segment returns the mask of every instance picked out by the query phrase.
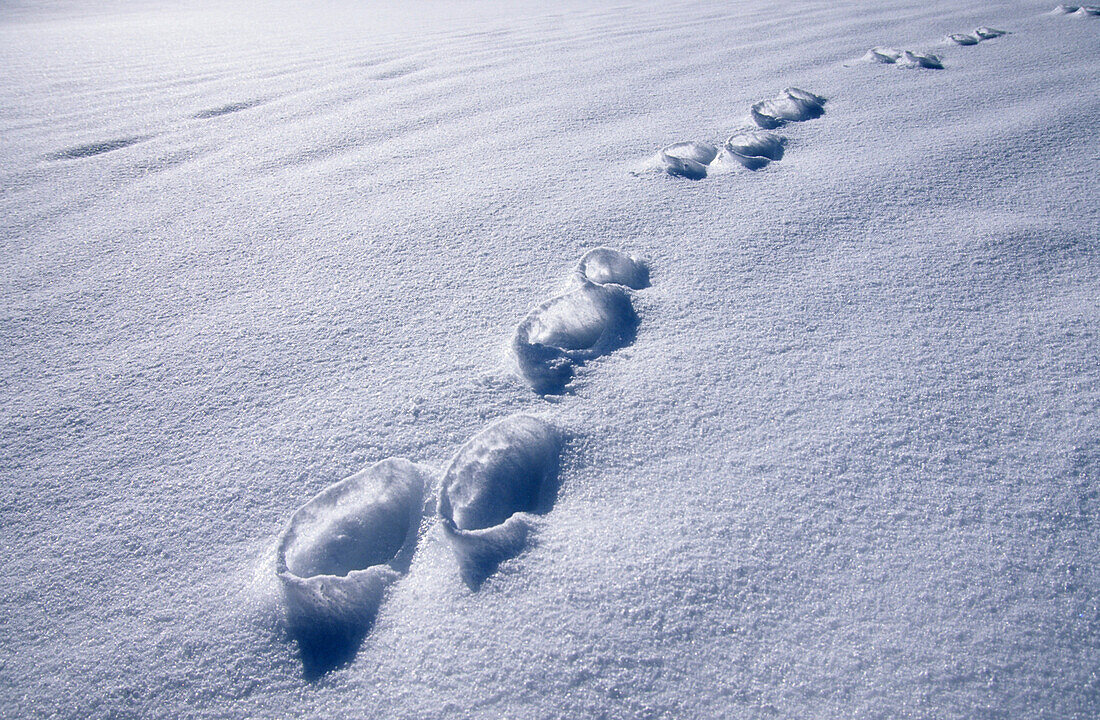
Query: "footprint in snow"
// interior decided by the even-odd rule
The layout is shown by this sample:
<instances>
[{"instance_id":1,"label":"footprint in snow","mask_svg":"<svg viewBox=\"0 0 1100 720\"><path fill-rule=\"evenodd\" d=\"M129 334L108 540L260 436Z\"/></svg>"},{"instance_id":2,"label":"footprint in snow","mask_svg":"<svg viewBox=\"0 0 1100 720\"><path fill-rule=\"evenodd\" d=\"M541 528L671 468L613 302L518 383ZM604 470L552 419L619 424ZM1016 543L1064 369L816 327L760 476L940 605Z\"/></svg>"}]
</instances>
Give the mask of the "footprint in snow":
<instances>
[{"instance_id":1,"label":"footprint in snow","mask_svg":"<svg viewBox=\"0 0 1100 720\"><path fill-rule=\"evenodd\" d=\"M695 141L687 141L672 144L661 149L655 158L654 169L662 170L670 175L683 177L696 180L705 178L707 174L707 167L716 157L719 149L707 142Z\"/></svg>"},{"instance_id":2,"label":"footprint in snow","mask_svg":"<svg viewBox=\"0 0 1100 720\"><path fill-rule=\"evenodd\" d=\"M720 148L707 142L695 141L681 142L665 147L643 164L636 172L662 172L675 176L698 180L713 175L731 172L740 167L755 171L763 168L771 162L782 158L787 139L779 135L755 129L746 129L738 132L729 137Z\"/></svg>"},{"instance_id":3,"label":"footprint in snow","mask_svg":"<svg viewBox=\"0 0 1100 720\"><path fill-rule=\"evenodd\" d=\"M598 248L585 254L575 267L567 291L540 304L517 326L509 346L509 362L516 373L537 393L544 395L562 393L580 364L625 346L633 340L639 322L627 288L640 289L648 286L648 269L644 261L609 248Z\"/></svg>"},{"instance_id":4,"label":"footprint in snow","mask_svg":"<svg viewBox=\"0 0 1100 720\"><path fill-rule=\"evenodd\" d=\"M463 580L473 590L477 590L503 561L519 554L526 546L533 514L540 514L549 510L555 499L562 438L552 425L530 415L514 415L489 426L467 441L455 455L442 481L437 509L444 533L456 557Z\"/></svg>"},{"instance_id":5,"label":"footprint in snow","mask_svg":"<svg viewBox=\"0 0 1100 720\"><path fill-rule=\"evenodd\" d=\"M923 53L886 47L875 47L867 52L862 59L868 62L897 65L897 67L935 69L944 69L941 59L936 55L929 53Z\"/></svg>"},{"instance_id":6,"label":"footprint in snow","mask_svg":"<svg viewBox=\"0 0 1100 720\"><path fill-rule=\"evenodd\" d=\"M277 545L275 568L281 586L288 627L299 646L307 677L316 677L350 660L373 622L386 587L408 569L424 509L424 493L429 477L422 468L406 460L393 458L382 461L325 489L295 512Z\"/></svg>"},{"instance_id":7,"label":"footprint in snow","mask_svg":"<svg viewBox=\"0 0 1100 720\"><path fill-rule=\"evenodd\" d=\"M600 284L615 283L636 290L643 289L649 286L649 270L646 264L634 257L606 247L600 247L587 252L578 263L574 271L575 278L588 280Z\"/></svg>"},{"instance_id":8,"label":"footprint in snow","mask_svg":"<svg viewBox=\"0 0 1100 720\"><path fill-rule=\"evenodd\" d=\"M746 130L736 133L728 138L722 151L716 159L715 164L721 167L736 164L751 170L761 169L771 162L782 159L787 138L773 133L759 130Z\"/></svg>"},{"instance_id":9,"label":"footprint in snow","mask_svg":"<svg viewBox=\"0 0 1100 720\"><path fill-rule=\"evenodd\" d=\"M799 122L821 117L824 113L825 98L794 87L786 89L777 97L755 103L750 110L751 116L756 124L765 129L774 129L791 122Z\"/></svg>"},{"instance_id":10,"label":"footprint in snow","mask_svg":"<svg viewBox=\"0 0 1100 720\"><path fill-rule=\"evenodd\" d=\"M1063 5L1059 5L1050 12L1055 15L1073 15L1077 17L1095 17L1100 16L1100 6L1085 6Z\"/></svg>"},{"instance_id":11,"label":"footprint in snow","mask_svg":"<svg viewBox=\"0 0 1100 720\"><path fill-rule=\"evenodd\" d=\"M1000 37L1007 34L1008 32L987 27L980 27L968 34L952 34L948 36L948 40L962 46L970 46L978 44L981 41Z\"/></svg>"},{"instance_id":12,"label":"footprint in snow","mask_svg":"<svg viewBox=\"0 0 1100 720\"><path fill-rule=\"evenodd\" d=\"M632 171L636 175L651 172L659 172L674 176L697 180L716 174L730 172L739 167L754 171L782 158L787 138L754 128L739 131L730 136L722 146L703 141L690 141L680 142L664 147ZM822 117L826 98L794 87L786 89L777 97L755 103L750 109L751 120L761 129L772 130L793 122L799 122ZM898 62L899 53L887 62Z\"/></svg>"}]
</instances>

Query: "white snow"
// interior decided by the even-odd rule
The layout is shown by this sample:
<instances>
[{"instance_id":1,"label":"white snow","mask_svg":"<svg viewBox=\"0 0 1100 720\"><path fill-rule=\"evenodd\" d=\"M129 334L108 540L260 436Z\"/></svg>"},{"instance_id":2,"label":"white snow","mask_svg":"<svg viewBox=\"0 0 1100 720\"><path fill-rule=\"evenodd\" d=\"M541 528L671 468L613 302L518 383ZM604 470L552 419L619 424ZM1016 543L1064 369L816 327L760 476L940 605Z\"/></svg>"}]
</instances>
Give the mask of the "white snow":
<instances>
[{"instance_id":1,"label":"white snow","mask_svg":"<svg viewBox=\"0 0 1100 720\"><path fill-rule=\"evenodd\" d=\"M0 7L0 444L0 629L0 717L459 718L1094 718L1100 716L1100 262L1096 177L1100 166L1100 19L1081 7L1055 16L1048 1L886 0L876 3L644 0L611 3L457 0L275 2L17 0ZM472 585L454 551L475 550L433 512L452 459L498 434L486 429L513 415L536 417L561 437L553 503L528 514L522 501L499 504L498 567ZM803 105L789 87L826 99L821 115L781 127L782 155L752 170L727 154L751 147L752 107L777 120ZM567 370L544 395L509 360L519 327ZM371 467L405 457L423 474L425 506L379 492ZM715 149L699 180L636 169L680 142ZM320 604L288 602L277 558L287 527L302 529L303 544L283 547L287 573L321 589ZM937 57L944 69L907 71L857 59L872 47ZM966 47L945 40L972 27L1008 32ZM365 573L386 582L341 594Z\"/></svg>"}]
</instances>

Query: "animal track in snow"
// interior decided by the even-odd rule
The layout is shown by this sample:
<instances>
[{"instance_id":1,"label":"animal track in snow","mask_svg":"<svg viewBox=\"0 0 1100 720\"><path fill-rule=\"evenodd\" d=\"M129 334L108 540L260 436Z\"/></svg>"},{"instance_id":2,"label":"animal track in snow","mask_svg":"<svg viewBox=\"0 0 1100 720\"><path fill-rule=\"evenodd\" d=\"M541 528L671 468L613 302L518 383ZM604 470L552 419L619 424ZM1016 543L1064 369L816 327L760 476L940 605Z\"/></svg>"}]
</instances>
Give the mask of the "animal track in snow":
<instances>
[{"instance_id":1,"label":"animal track in snow","mask_svg":"<svg viewBox=\"0 0 1100 720\"><path fill-rule=\"evenodd\" d=\"M1100 6L1085 6L1063 5L1059 5L1050 12L1056 15L1073 15L1079 17L1093 17L1100 16Z\"/></svg>"},{"instance_id":2,"label":"animal track in snow","mask_svg":"<svg viewBox=\"0 0 1100 720\"><path fill-rule=\"evenodd\" d=\"M826 99L809 92L794 87L785 89L778 97L758 102L752 106L750 112L755 123L765 129L774 129L791 122L799 122L817 118L823 116Z\"/></svg>"},{"instance_id":3,"label":"animal track in snow","mask_svg":"<svg viewBox=\"0 0 1100 720\"><path fill-rule=\"evenodd\" d=\"M886 47L874 47L863 56L863 61L886 64L895 64L900 67L912 68L943 69L944 67L939 57L930 53L923 53Z\"/></svg>"},{"instance_id":4,"label":"animal track in snow","mask_svg":"<svg viewBox=\"0 0 1100 720\"><path fill-rule=\"evenodd\" d=\"M981 41L1001 37L1008 32L987 27L980 27L968 34L952 34L948 36L949 40L959 45L967 46L976 45Z\"/></svg>"},{"instance_id":5,"label":"animal track in snow","mask_svg":"<svg viewBox=\"0 0 1100 720\"><path fill-rule=\"evenodd\" d=\"M121 149L138 143L148 138L141 136L134 136L96 142L72 147L53 154L51 158L68 160L85 158Z\"/></svg>"},{"instance_id":6,"label":"animal track in snow","mask_svg":"<svg viewBox=\"0 0 1100 720\"><path fill-rule=\"evenodd\" d=\"M599 248L588 253L577 263L568 290L537 306L516 328L509 347L510 362L516 372L535 392L544 395L561 393L572 378L576 367L584 362L629 344L635 336L638 319L626 288L648 282L648 269L643 261L608 248Z\"/></svg>"},{"instance_id":7,"label":"animal track in snow","mask_svg":"<svg viewBox=\"0 0 1100 720\"><path fill-rule=\"evenodd\" d=\"M317 676L350 660L372 624L386 586L408 569L423 512L427 475L420 467L406 460L393 458L381 461L327 488L295 511L277 546L275 567L282 589L288 626L299 646L307 675Z\"/></svg>"},{"instance_id":8,"label":"animal track in snow","mask_svg":"<svg viewBox=\"0 0 1100 720\"><path fill-rule=\"evenodd\" d=\"M454 552L463 579L470 588L476 590L501 562L518 554L524 549L530 529L530 515L548 511L555 499L562 438L552 425L530 415L513 415L487 427L467 441L455 455L442 481L438 504L438 511L444 533Z\"/></svg>"}]
</instances>

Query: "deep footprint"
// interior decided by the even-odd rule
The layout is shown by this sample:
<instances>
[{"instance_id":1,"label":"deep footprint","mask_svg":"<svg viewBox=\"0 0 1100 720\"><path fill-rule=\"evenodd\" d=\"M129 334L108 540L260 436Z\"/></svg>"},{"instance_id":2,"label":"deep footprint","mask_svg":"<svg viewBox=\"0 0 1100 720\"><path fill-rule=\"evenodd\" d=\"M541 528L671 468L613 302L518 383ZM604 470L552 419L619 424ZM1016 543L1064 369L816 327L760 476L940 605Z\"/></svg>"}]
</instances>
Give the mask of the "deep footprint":
<instances>
[{"instance_id":1,"label":"deep footprint","mask_svg":"<svg viewBox=\"0 0 1100 720\"><path fill-rule=\"evenodd\" d=\"M687 141L673 144L661 149L658 154L657 167L670 175L684 177L695 180L706 178L707 172L707 166L717 155L718 149L709 143L696 141Z\"/></svg>"},{"instance_id":2,"label":"deep footprint","mask_svg":"<svg viewBox=\"0 0 1100 720\"><path fill-rule=\"evenodd\" d=\"M509 348L510 361L516 373L536 392L542 395L563 393L578 365L627 345L633 340L639 322L626 288L643 281L648 285L648 269L640 260L608 248L601 248L585 254L573 272L573 287L536 307L516 329Z\"/></svg>"},{"instance_id":3,"label":"deep footprint","mask_svg":"<svg viewBox=\"0 0 1100 720\"><path fill-rule=\"evenodd\" d=\"M773 133L759 130L746 130L732 135L726 142L721 153L715 163L716 167L730 167L739 165L750 170L758 170L783 157L786 138Z\"/></svg>"},{"instance_id":4,"label":"deep footprint","mask_svg":"<svg viewBox=\"0 0 1100 720\"><path fill-rule=\"evenodd\" d=\"M423 512L424 492L428 477L422 469L407 460L392 458L380 462L325 489L295 512L280 540L276 554L276 572L281 584L289 629L299 646L307 677L316 677L351 660L372 624L386 587L408 569Z\"/></svg>"},{"instance_id":5,"label":"deep footprint","mask_svg":"<svg viewBox=\"0 0 1100 720\"><path fill-rule=\"evenodd\" d=\"M788 123L804 121L821 117L824 113L825 98L797 88L787 88L778 97L758 102L751 107L751 115L756 124L765 129L775 129Z\"/></svg>"},{"instance_id":6,"label":"deep footprint","mask_svg":"<svg viewBox=\"0 0 1100 720\"><path fill-rule=\"evenodd\" d=\"M556 495L559 458L562 440L558 431L548 423L529 415L514 415L487 427L465 443L452 460L441 485L438 507L442 527L456 557L463 580L472 590L477 590L486 579L495 572L501 562L517 555L525 548L530 527L530 515L545 513L552 506Z\"/></svg>"},{"instance_id":7,"label":"deep footprint","mask_svg":"<svg viewBox=\"0 0 1100 720\"><path fill-rule=\"evenodd\" d=\"M944 67L939 57L930 53L923 53L886 47L876 47L869 50L863 57L863 61L886 64L895 64L900 67L934 69L943 69Z\"/></svg>"},{"instance_id":8,"label":"deep footprint","mask_svg":"<svg viewBox=\"0 0 1100 720\"><path fill-rule=\"evenodd\" d=\"M944 69L942 62L938 56L930 53L922 53L911 51L903 51L901 56L897 62L898 67L933 69Z\"/></svg>"},{"instance_id":9,"label":"deep footprint","mask_svg":"<svg viewBox=\"0 0 1100 720\"><path fill-rule=\"evenodd\" d=\"M979 27L969 34L952 34L948 36L949 40L959 45L966 46L976 45L981 41L1000 37L1007 34L1008 32L987 27Z\"/></svg>"},{"instance_id":10,"label":"deep footprint","mask_svg":"<svg viewBox=\"0 0 1100 720\"><path fill-rule=\"evenodd\" d=\"M646 264L634 257L606 247L600 247L587 252L578 263L574 273L579 277L599 284L614 283L637 290L649 287L649 270Z\"/></svg>"}]
</instances>

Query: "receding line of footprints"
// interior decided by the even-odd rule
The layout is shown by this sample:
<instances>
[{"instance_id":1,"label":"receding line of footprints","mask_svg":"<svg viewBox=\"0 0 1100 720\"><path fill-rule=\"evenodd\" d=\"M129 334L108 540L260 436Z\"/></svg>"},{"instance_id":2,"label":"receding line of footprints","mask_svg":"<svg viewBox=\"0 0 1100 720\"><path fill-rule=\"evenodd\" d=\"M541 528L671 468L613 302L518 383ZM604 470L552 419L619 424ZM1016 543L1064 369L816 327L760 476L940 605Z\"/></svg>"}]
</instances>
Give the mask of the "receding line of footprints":
<instances>
[{"instance_id":1,"label":"receding line of footprints","mask_svg":"<svg viewBox=\"0 0 1100 720\"><path fill-rule=\"evenodd\" d=\"M298 643L307 675L318 675L351 659L373 622L388 585L409 571L426 517L434 516L456 560L461 578L474 591L505 561L524 550L535 516L548 512L556 500L559 460L565 438L550 422L527 414L516 414L487 426L459 448L442 476L437 493L432 493L434 469L400 458L387 458L325 489L294 512L277 544L274 570L280 582L288 627ZM644 261L608 247L588 251L570 272L561 291L534 308L515 328L506 350L510 370L539 396L565 393L580 365L632 343L639 321L632 302L632 292L649 287L649 268ZM749 111L754 127L735 132L721 147L702 141L681 142L663 148L642 169L695 179L739 168L757 170L783 157L786 138L769 131L824 115L825 97L790 87L777 97L754 104ZM874 47L864 59L910 67L943 67L937 56L910 51ZM983 26L970 34L949 36L948 41L967 46L1006 34ZM1100 17L1100 7L1059 6L1054 13ZM80 157L110 150L97 145L72 149L68 156ZM247 107L242 103L209 112L212 117Z\"/></svg>"},{"instance_id":2,"label":"receding line of footprints","mask_svg":"<svg viewBox=\"0 0 1100 720\"><path fill-rule=\"evenodd\" d=\"M944 69L942 59L936 54L880 46L871 49L863 56L862 60L875 63L889 64L905 68ZM982 41L1004 36L1007 32L987 27L978 27L971 33L950 34L946 41L965 46L975 45Z\"/></svg>"},{"instance_id":3,"label":"receding line of footprints","mask_svg":"<svg viewBox=\"0 0 1100 720\"><path fill-rule=\"evenodd\" d=\"M1049 14L1060 15L1072 15L1080 17L1096 17L1100 16L1100 6L1086 6L1064 5L1059 5Z\"/></svg>"},{"instance_id":4,"label":"receding line of footprints","mask_svg":"<svg viewBox=\"0 0 1100 720\"><path fill-rule=\"evenodd\" d=\"M434 476L431 468L400 458L388 458L323 490L294 513L275 547L275 572L280 582L288 628L298 644L307 676L317 676L351 659L375 618L387 586L409 571L424 519L434 514L456 559L461 578L474 591L505 561L525 549L534 516L550 511L556 498L559 458L564 440L562 433L546 420L520 413L491 424L466 442L455 454L441 480L434 507L428 500ZM607 247L588 251L569 274L563 291L537 306L517 327L506 350L511 370L539 395L564 392L579 364L629 344L639 323L629 293L649 286L649 266L637 258Z\"/></svg>"},{"instance_id":5,"label":"receding line of footprints","mask_svg":"<svg viewBox=\"0 0 1100 720\"><path fill-rule=\"evenodd\" d=\"M783 157L787 138L769 131L793 122L799 122L822 117L826 98L794 87L786 89L776 97L755 103L750 109L751 120L758 127L741 129L730 136L721 147L706 141L678 142L663 148L641 165L634 173L661 172L674 176L697 180L713 175L728 173L740 168L758 170Z\"/></svg>"}]
</instances>

